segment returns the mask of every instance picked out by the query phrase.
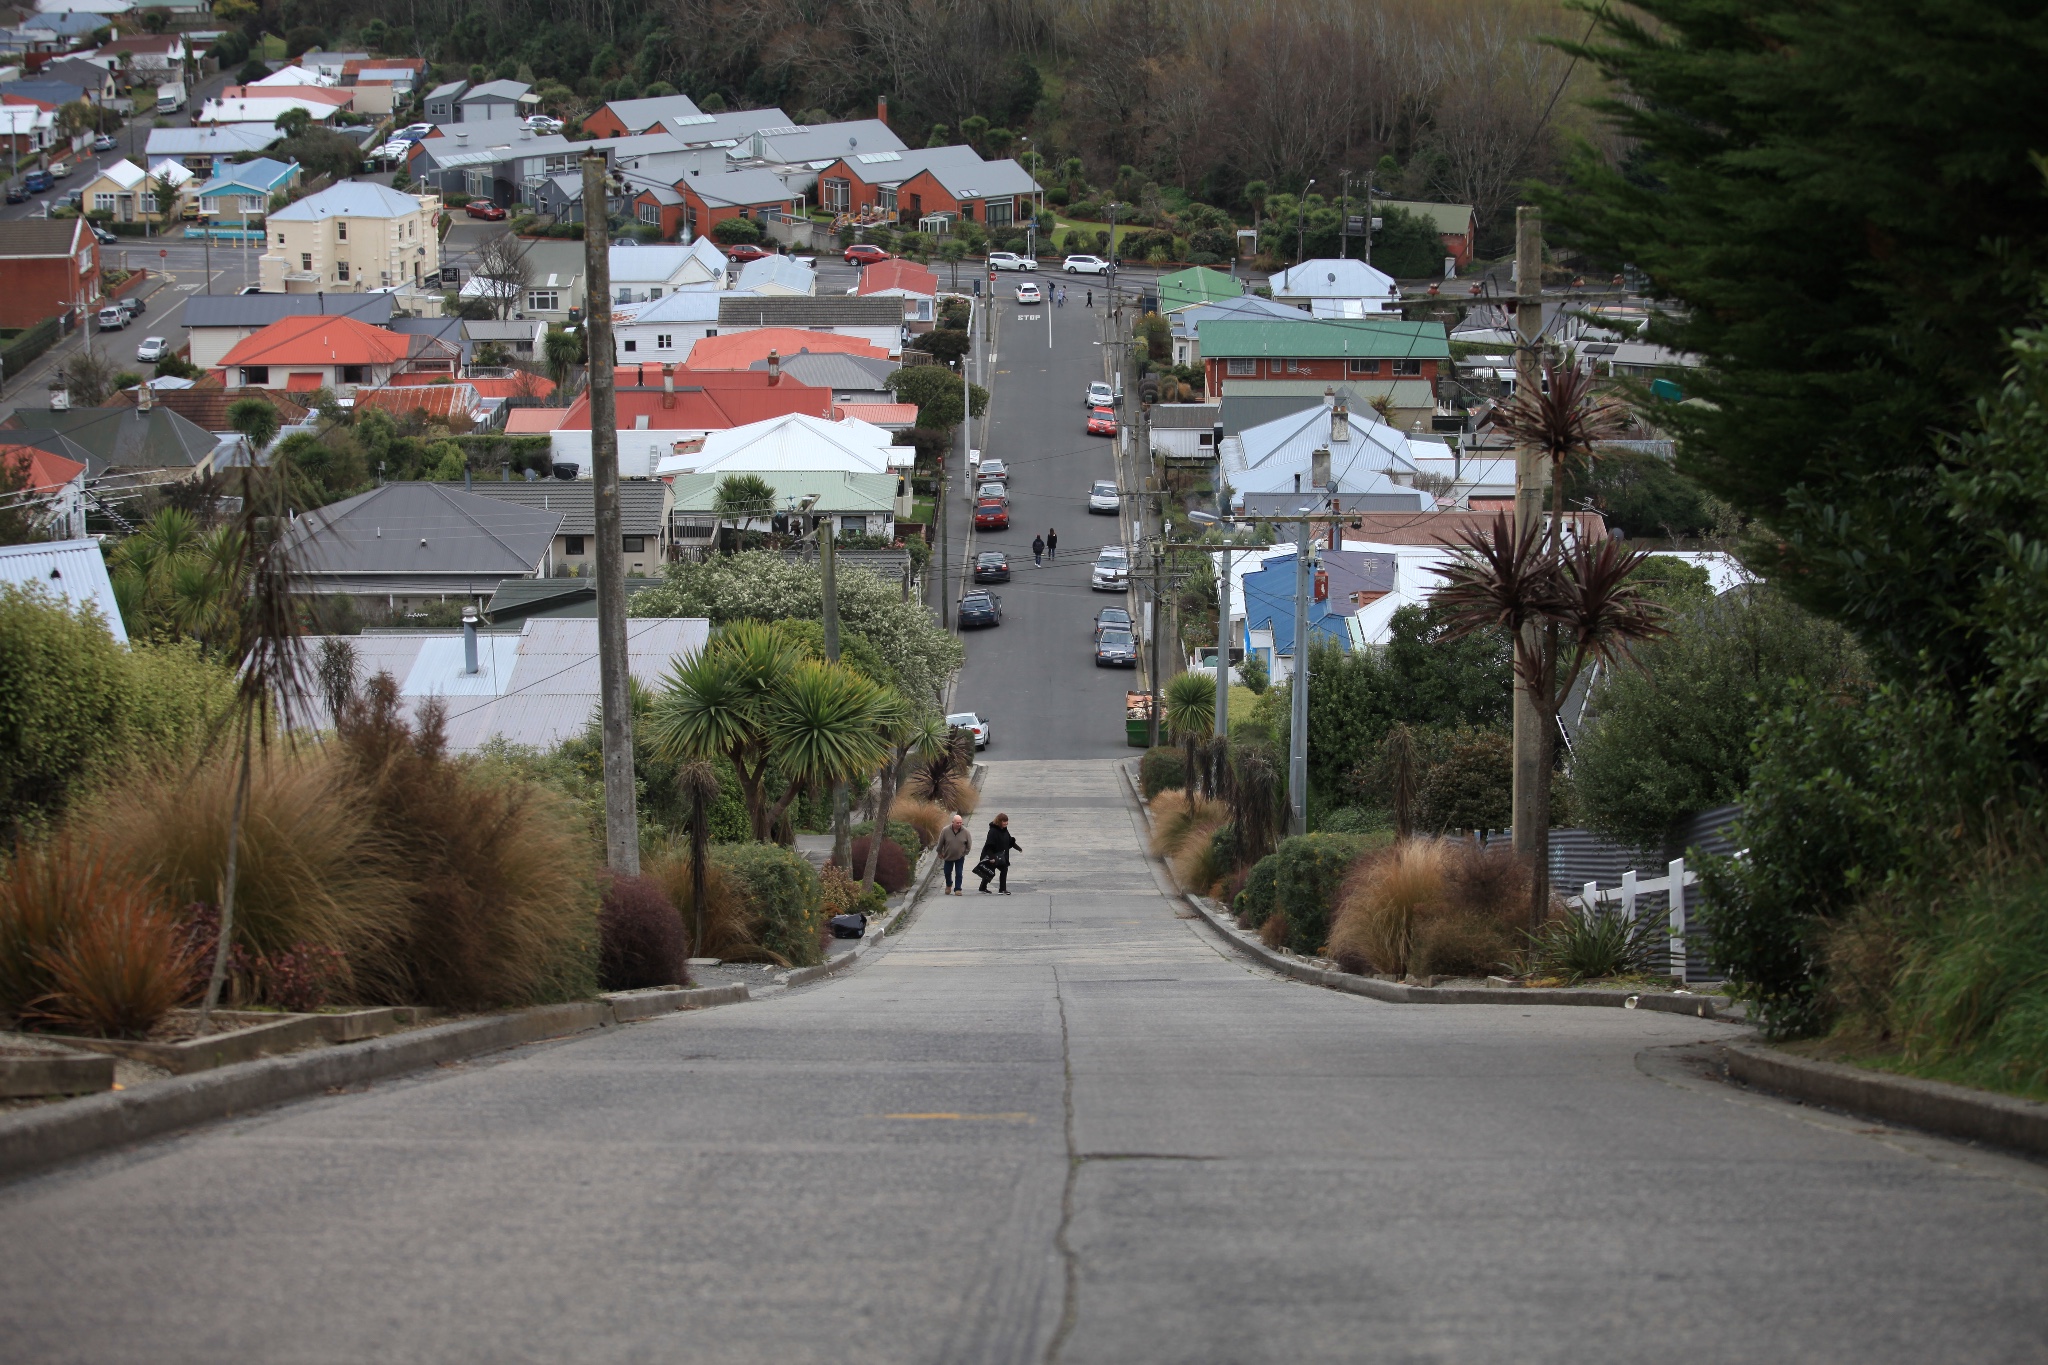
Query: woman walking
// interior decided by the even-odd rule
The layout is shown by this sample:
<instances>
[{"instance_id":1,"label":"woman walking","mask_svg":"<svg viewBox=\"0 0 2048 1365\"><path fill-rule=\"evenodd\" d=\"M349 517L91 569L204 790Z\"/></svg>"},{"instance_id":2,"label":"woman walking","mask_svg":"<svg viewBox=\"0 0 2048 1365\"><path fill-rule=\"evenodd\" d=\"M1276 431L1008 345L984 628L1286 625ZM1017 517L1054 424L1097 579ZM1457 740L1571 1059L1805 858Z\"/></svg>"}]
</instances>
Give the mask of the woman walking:
<instances>
[{"instance_id":1,"label":"woman walking","mask_svg":"<svg viewBox=\"0 0 2048 1365\"><path fill-rule=\"evenodd\" d=\"M1049 529L1045 534L1046 555L1049 561L1056 560L1057 540L1057 534L1056 529Z\"/></svg>"},{"instance_id":2,"label":"woman walking","mask_svg":"<svg viewBox=\"0 0 2048 1365\"><path fill-rule=\"evenodd\" d=\"M1021 845L1009 834L1007 814L998 814L990 824L979 862L975 870L980 880L979 891L988 895L990 879L997 879L999 894L1007 895L1007 877L1011 851L1022 851Z\"/></svg>"},{"instance_id":3,"label":"woman walking","mask_svg":"<svg viewBox=\"0 0 2048 1365\"><path fill-rule=\"evenodd\" d=\"M963 893L964 873L964 860L972 850L971 833L965 829L963 818L956 813L947 827L943 830L936 843L936 851L943 864L945 895L959 895Z\"/></svg>"}]
</instances>

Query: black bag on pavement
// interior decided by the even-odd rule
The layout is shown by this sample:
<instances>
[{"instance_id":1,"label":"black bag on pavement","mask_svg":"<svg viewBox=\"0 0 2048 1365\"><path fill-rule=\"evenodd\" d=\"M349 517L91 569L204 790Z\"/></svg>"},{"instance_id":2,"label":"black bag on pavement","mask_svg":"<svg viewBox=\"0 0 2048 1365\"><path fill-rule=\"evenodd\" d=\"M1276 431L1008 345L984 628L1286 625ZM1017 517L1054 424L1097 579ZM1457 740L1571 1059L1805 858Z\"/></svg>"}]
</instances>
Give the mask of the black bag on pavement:
<instances>
[{"instance_id":1,"label":"black bag on pavement","mask_svg":"<svg viewBox=\"0 0 2048 1365\"><path fill-rule=\"evenodd\" d=\"M867 925L867 916L862 913L850 913L831 917L829 924L834 937L840 939L863 939Z\"/></svg>"}]
</instances>

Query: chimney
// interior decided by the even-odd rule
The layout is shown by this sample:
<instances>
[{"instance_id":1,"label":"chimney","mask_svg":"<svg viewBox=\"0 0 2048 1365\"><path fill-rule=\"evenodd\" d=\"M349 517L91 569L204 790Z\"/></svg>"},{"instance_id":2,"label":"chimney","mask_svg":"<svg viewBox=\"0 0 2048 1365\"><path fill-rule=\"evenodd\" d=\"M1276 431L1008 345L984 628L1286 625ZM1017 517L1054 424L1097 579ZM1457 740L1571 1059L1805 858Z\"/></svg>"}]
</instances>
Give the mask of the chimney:
<instances>
[{"instance_id":1,"label":"chimney","mask_svg":"<svg viewBox=\"0 0 2048 1365\"><path fill-rule=\"evenodd\" d=\"M767 357L767 364L768 382L770 386L779 385L781 374L781 365L778 351L772 347Z\"/></svg>"},{"instance_id":2,"label":"chimney","mask_svg":"<svg viewBox=\"0 0 2048 1365\"><path fill-rule=\"evenodd\" d=\"M1326 407L1334 407L1336 403L1336 395L1333 387L1327 387L1323 399L1323 405Z\"/></svg>"},{"instance_id":3,"label":"chimney","mask_svg":"<svg viewBox=\"0 0 2048 1365\"><path fill-rule=\"evenodd\" d=\"M1331 479L1331 451L1327 448L1319 448L1312 452L1311 481L1316 488L1329 488Z\"/></svg>"},{"instance_id":4,"label":"chimney","mask_svg":"<svg viewBox=\"0 0 2048 1365\"><path fill-rule=\"evenodd\" d=\"M49 407L51 411L67 411L70 406L70 395L67 388L52 388L49 393Z\"/></svg>"},{"instance_id":5,"label":"chimney","mask_svg":"<svg viewBox=\"0 0 2048 1365\"><path fill-rule=\"evenodd\" d=\"M886 126L889 121L888 100L886 95L879 95L877 101L877 107L876 116L877 120Z\"/></svg>"},{"instance_id":6,"label":"chimney","mask_svg":"<svg viewBox=\"0 0 2048 1365\"><path fill-rule=\"evenodd\" d=\"M644 365L637 362L635 368L636 374L635 387L645 387Z\"/></svg>"},{"instance_id":7,"label":"chimney","mask_svg":"<svg viewBox=\"0 0 2048 1365\"><path fill-rule=\"evenodd\" d=\"M1332 410L1331 439L1332 444L1349 442L1348 406L1340 399Z\"/></svg>"},{"instance_id":8,"label":"chimney","mask_svg":"<svg viewBox=\"0 0 2048 1365\"><path fill-rule=\"evenodd\" d=\"M664 409L672 409L676 406L675 383L675 362L662 362L663 380L663 394L662 405Z\"/></svg>"},{"instance_id":9,"label":"chimney","mask_svg":"<svg viewBox=\"0 0 2048 1365\"><path fill-rule=\"evenodd\" d=\"M154 391L149 381L145 381L138 386L138 410L146 413L153 408Z\"/></svg>"},{"instance_id":10,"label":"chimney","mask_svg":"<svg viewBox=\"0 0 2048 1365\"><path fill-rule=\"evenodd\" d=\"M478 619L475 606L469 606L464 608L463 619L464 664L463 675L474 676L479 673L478 654L478 634L477 629Z\"/></svg>"}]
</instances>

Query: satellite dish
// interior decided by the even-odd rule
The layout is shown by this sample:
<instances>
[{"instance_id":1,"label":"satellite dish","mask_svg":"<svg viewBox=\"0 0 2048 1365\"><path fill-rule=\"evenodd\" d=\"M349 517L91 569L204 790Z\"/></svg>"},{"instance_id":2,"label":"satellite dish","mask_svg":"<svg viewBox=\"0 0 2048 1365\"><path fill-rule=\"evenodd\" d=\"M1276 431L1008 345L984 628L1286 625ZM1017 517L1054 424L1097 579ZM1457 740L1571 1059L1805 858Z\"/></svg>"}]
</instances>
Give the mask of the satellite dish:
<instances>
[{"instance_id":1,"label":"satellite dish","mask_svg":"<svg viewBox=\"0 0 2048 1365\"><path fill-rule=\"evenodd\" d=\"M1327 280L1332 283L1334 283L1336 279L1334 272L1329 272L1327 275Z\"/></svg>"},{"instance_id":2,"label":"satellite dish","mask_svg":"<svg viewBox=\"0 0 2048 1365\"><path fill-rule=\"evenodd\" d=\"M849 147L858 147L858 141L857 137L849 137Z\"/></svg>"}]
</instances>

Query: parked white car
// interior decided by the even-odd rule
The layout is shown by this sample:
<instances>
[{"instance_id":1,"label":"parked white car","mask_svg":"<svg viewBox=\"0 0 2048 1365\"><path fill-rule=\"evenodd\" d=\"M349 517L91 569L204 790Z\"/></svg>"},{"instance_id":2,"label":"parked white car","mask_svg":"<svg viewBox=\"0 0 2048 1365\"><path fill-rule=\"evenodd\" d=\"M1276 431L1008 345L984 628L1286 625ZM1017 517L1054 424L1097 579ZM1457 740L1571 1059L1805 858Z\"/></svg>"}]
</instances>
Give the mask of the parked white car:
<instances>
[{"instance_id":1,"label":"parked white car","mask_svg":"<svg viewBox=\"0 0 2048 1365\"><path fill-rule=\"evenodd\" d=\"M1037 304L1042 302L1042 295L1038 285L1031 282L1024 282L1017 286L1015 292L1016 301L1021 304Z\"/></svg>"},{"instance_id":2,"label":"parked white car","mask_svg":"<svg viewBox=\"0 0 2048 1365\"><path fill-rule=\"evenodd\" d=\"M1091 589L1099 591L1124 591L1129 585L1129 554L1122 546L1106 546L1101 549L1091 571Z\"/></svg>"},{"instance_id":3,"label":"parked white car","mask_svg":"<svg viewBox=\"0 0 2048 1365\"><path fill-rule=\"evenodd\" d=\"M528 131L549 135L561 133L565 125L561 120L542 114L533 114L522 120L522 126Z\"/></svg>"},{"instance_id":4,"label":"parked white car","mask_svg":"<svg viewBox=\"0 0 2048 1365\"><path fill-rule=\"evenodd\" d=\"M407 126L392 135L395 140L416 141L426 139L434 130L434 125L426 123L416 123Z\"/></svg>"},{"instance_id":5,"label":"parked white car","mask_svg":"<svg viewBox=\"0 0 2048 1365\"><path fill-rule=\"evenodd\" d=\"M1033 258L1006 251L991 251L986 261L991 269L1015 271L1035 271L1038 267L1038 261Z\"/></svg>"},{"instance_id":6,"label":"parked white car","mask_svg":"<svg viewBox=\"0 0 2048 1365\"><path fill-rule=\"evenodd\" d=\"M1114 515L1119 512L1121 505L1121 497L1116 483L1111 480L1098 480L1093 483L1088 499L1088 512L1093 513L1106 513Z\"/></svg>"},{"instance_id":7,"label":"parked white car","mask_svg":"<svg viewBox=\"0 0 2048 1365\"><path fill-rule=\"evenodd\" d=\"M1109 265L1107 261L1092 255L1070 255L1064 258L1062 267L1067 273L1100 275L1108 273Z\"/></svg>"},{"instance_id":8,"label":"parked white car","mask_svg":"<svg viewBox=\"0 0 2048 1365\"><path fill-rule=\"evenodd\" d=\"M1084 402L1084 408L1114 407L1114 391L1107 381L1095 381L1089 385Z\"/></svg>"},{"instance_id":9,"label":"parked white car","mask_svg":"<svg viewBox=\"0 0 2048 1365\"><path fill-rule=\"evenodd\" d=\"M159 362L171 353L167 341L164 337L147 337L138 348L137 360L147 362Z\"/></svg>"},{"instance_id":10,"label":"parked white car","mask_svg":"<svg viewBox=\"0 0 2048 1365\"><path fill-rule=\"evenodd\" d=\"M975 749L984 749L989 746L991 733L990 723L972 712L949 714L944 718L948 727L969 730L974 734Z\"/></svg>"}]
</instances>

